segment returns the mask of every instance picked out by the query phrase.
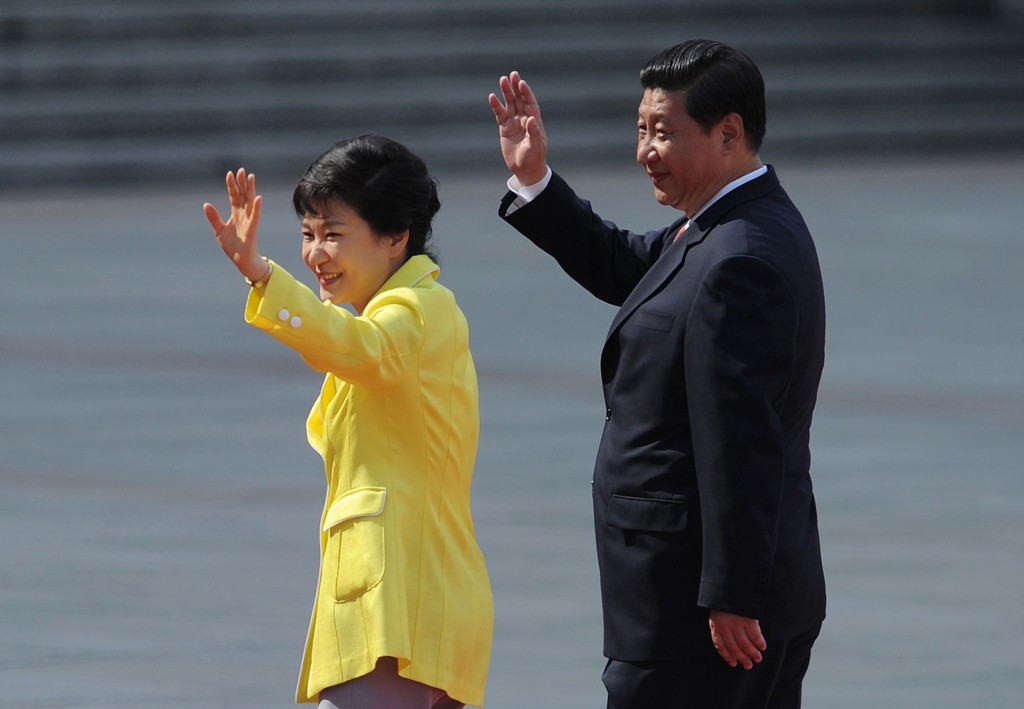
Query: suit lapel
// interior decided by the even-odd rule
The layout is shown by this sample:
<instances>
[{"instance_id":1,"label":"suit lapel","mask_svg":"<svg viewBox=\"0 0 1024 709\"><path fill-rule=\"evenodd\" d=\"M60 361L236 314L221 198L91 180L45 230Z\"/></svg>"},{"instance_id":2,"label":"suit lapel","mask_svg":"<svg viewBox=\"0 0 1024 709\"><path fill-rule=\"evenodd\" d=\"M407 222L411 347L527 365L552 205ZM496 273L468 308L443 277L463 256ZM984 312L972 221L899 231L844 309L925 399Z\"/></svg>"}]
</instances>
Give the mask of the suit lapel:
<instances>
[{"instance_id":1,"label":"suit lapel","mask_svg":"<svg viewBox=\"0 0 1024 709\"><path fill-rule=\"evenodd\" d=\"M687 252L702 242L730 211L738 205L765 195L779 186L778 178L770 165L766 174L742 185L724 196L691 222L678 240L671 244L672 236L678 227L673 227L665 237L669 242L658 259L640 281L623 303L610 325L606 344L637 308L665 287L683 266Z\"/></svg>"},{"instance_id":2,"label":"suit lapel","mask_svg":"<svg viewBox=\"0 0 1024 709\"><path fill-rule=\"evenodd\" d=\"M677 229L673 229L664 237L669 241L660 257L647 272L623 303L613 319L609 329L609 337L633 314L638 307L652 297L667 284L682 265L687 251L694 245L702 241L706 235L695 222L690 224L681 236L673 244L671 240Z\"/></svg>"}]
</instances>

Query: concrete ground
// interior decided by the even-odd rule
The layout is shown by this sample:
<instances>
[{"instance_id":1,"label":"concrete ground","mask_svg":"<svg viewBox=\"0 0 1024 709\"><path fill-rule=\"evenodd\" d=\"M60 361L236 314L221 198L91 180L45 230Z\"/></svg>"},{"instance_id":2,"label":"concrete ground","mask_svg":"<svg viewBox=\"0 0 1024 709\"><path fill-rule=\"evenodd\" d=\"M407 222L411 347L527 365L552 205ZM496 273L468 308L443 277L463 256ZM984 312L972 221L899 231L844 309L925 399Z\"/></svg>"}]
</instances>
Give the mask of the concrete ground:
<instances>
[{"instance_id":1,"label":"concrete ground","mask_svg":"<svg viewBox=\"0 0 1024 709\"><path fill-rule=\"evenodd\" d=\"M320 381L294 354L241 322L245 285L219 252L200 213L202 200L225 203L221 181L185 188L0 196L0 707L290 707L317 569L316 527L324 488L322 467L304 440L303 421ZM813 434L814 469L831 611L806 680L805 707L830 709L1008 707L1024 697L1024 319L1023 158L778 166L783 182L806 216L819 245L829 304L828 359ZM481 383L483 430L474 491L474 513L496 593L496 625L487 706L496 709L591 709L604 706L599 598L590 509L590 468L603 420L597 358L612 309L593 300L494 216L505 176L498 168L485 174L440 176L444 206L436 224L446 283L454 289L470 321ZM621 170L562 172L607 217L637 230L660 226L675 214L655 205L644 177L627 163ZM265 185L264 251L300 274L298 230L289 206L290 185Z\"/></svg>"}]
</instances>

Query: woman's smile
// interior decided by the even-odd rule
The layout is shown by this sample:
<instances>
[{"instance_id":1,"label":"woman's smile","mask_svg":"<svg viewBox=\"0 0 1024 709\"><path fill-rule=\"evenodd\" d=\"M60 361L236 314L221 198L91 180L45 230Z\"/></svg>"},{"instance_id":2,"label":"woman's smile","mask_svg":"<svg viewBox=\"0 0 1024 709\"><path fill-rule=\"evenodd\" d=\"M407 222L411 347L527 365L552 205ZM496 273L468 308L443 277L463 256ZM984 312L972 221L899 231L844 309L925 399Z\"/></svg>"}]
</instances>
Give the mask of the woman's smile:
<instances>
[{"instance_id":1,"label":"woman's smile","mask_svg":"<svg viewBox=\"0 0 1024 709\"><path fill-rule=\"evenodd\" d=\"M327 273L317 272L318 280L321 286L328 286L337 281L343 275L337 272Z\"/></svg>"},{"instance_id":2,"label":"woman's smile","mask_svg":"<svg viewBox=\"0 0 1024 709\"><path fill-rule=\"evenodd\" d=\"M317 207L317 213L306 214L302 222L303 246L303 260L316 277L319 285L322 299L336 304L349 303L360 313L380 288L405 260L405 235L383 235L376 233L366 221L348 204L340 200L329 200Z\"/></svg>"}]
</instances>

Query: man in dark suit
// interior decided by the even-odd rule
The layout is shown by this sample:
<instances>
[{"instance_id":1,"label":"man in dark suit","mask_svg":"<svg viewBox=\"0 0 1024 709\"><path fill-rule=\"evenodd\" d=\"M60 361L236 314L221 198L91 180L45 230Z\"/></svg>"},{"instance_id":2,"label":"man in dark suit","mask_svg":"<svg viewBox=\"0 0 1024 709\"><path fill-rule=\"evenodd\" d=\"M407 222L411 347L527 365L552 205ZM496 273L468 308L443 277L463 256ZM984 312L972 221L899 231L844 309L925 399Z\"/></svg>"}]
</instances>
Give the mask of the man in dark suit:
<instances>
[{"instance_id":1,"label":"man in dark suit","mask_svg":"<svg viewBox=\"0 0 1024 709\"><path fill-rule=\"evenodd\" d=\"M501 97L490 95L505 160L513 175L499 214L553 258L594 296L618 306L601 358L607 420L596 460L593 491L607 662L603 677L610 709L792 708L800 705L801 685L825 612L825 593L810 468L809 431L824 359L824 296L815 248L806 225L772 169L757 156L765 131L764 83L756 66L746 55L715 41L693 40L658 53L641 72L637 159L651 179L657 201L684 213L666 228L638 235L599 218L547 164L547 142L536 97L516 71L500 80Z\"/></svg>"}]
</instances>

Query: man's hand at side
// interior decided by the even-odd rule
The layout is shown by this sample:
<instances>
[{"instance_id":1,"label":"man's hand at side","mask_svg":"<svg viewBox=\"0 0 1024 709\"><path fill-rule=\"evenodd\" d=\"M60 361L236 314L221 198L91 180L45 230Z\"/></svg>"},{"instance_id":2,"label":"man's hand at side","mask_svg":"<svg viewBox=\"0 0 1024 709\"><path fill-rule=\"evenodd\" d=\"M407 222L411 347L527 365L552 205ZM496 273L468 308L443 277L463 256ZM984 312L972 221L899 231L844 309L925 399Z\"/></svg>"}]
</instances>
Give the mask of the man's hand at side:
<instances>
[{"instance_id":1,"label":"man's hand at side","mask_svg":"<svg viewBox=\"0 0 1024 709\"><path fill-rule=\"evenodd\" d=\"M762 660L762 654L766 649L766 643L760 629L759 620L721 611L711 610L709 618L709 623L712 641L720 656L732 667L742 665L744 669L749 670Z\"/></svg>"}]
</instances>

